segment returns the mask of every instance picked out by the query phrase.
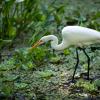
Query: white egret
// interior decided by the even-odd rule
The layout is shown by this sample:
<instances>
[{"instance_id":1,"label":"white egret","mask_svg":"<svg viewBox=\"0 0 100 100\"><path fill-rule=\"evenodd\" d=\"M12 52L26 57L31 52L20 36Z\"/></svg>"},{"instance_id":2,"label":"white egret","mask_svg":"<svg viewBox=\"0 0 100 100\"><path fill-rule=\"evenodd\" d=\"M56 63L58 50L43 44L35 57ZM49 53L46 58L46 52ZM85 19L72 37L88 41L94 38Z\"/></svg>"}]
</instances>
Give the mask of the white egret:
<instances>
[{"instance_id":1,"label":"white egret","mask_svg":"<svg viewBox=\"0 0 100 100\"><path fill-rule=\"evenodd\" d=\"M59 45L58 42L58 38L56 36L52 35L43 36L40 40L33 45L32 48L34 48L43 43L49 41L51 41L51 47L56 50L62 50L70 47L71 46L75 46L76 48L77 61L73 75L72 80L73 82L74 80L74 78L77 67L79 63L78 48L81 48L86 56L88 60L88 67L87 78L89 81L89 73L90 59L86 52L84 48L84 46L96 43L99 43L100 41L100 32L93 29L88 28L79 26L67 26L63 28L62 31L62 41Z\"/></svg>"}]
</instances>

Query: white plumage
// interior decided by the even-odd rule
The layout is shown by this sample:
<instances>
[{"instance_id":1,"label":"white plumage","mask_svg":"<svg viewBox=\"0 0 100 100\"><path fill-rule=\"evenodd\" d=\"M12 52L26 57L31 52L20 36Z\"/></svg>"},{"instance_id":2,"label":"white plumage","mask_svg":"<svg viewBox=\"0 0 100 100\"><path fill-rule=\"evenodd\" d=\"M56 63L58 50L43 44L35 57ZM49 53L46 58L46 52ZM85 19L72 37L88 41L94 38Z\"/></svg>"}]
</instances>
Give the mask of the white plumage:
<instances>
[{"instance_id":1,"label":"white plumage","mask_svg":"<svg viewBox=\"0 0 100 100\"><path fill-rule=\"evenodd\" d=\"M83 27L79 26L66 26L68 27L64 27L62 31L62 36L64 37L64 41L68 42L70 45L80 45L78 46L82 45L80 46L91 44L99 41L100 43L100 32L99 32L95 30Z\"/></svg>"},{"instance_id":2,"label":"white plumage","mask_svg":"<svg viewBox=\"0 0 100 100\"><path fill-rule=\"evenodd\" d=\"M57 37L53 35L49 35L45 36L40 39L42 42L46 42L50 40L51 40L51 47L56 50L62 50L71 46L74 46L81 47L85 45L88 45L93 44L99 42L100 42L100 32L97 31L89 28L78 26L67 26L63 28L62 31L62 43L60 44L58 44L58 39Z\"/></svg>"}]
</instances>

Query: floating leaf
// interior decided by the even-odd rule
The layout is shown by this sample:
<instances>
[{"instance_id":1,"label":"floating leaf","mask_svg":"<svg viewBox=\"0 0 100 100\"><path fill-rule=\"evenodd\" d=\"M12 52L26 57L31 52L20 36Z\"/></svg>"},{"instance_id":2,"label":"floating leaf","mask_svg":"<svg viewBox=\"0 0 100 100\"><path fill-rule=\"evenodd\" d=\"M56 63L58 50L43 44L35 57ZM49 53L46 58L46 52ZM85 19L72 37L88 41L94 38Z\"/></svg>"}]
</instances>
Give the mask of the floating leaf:
<instances>
[{"instance_id":1,"label":"floating leaf","mask_svg":"<svg viewBox=\"0 0 100 100\"><path fill-rule=\"evenodd\" d=\"M3 79L3 81L12 81L16 80L19 76L19 75L7 74L6 75Z\"/></svg>"},{"instance_id":2,"label":"floating leaf","mask_svg":"<svg viewBox=\"0 0 100 100\"><path fill-rule=\"evenodd\" d=\"M61 62L60 61L61 58L58 56L54 57L52 57L50 58L50 62L55 63Z\"/></svg>"},{"instance_id":3,"label":"floating leaf","mask_svg":"<svg viewBox=\"0 0 100 100\"><path fill-rule=\"evenodd\" d=\"M94 82L94 84L98 87L100 87L100 79L96 79Z\"/></svg>"},{"instance_id":4,"label":"floating leaf","mask_svg":"<svg viewBox=\"0 0 100 100\"><path fill-rule=\"evenodd\" d=\"M27 87L29 85L25 83L16 83L14 84L16 89L23 89Z\"/></svg>"},{"instance_id":5,"label":"floating leaf","mask_svg":"<svg viewBox=\"0 0 100 100\"><path fill-rule=\"evenodd\" d=\"M65 49L64 52L65 55L69 55L70 53L71 52L67 49Z\"/></svg>"},{"instance_id":6,"label":"floating leaf","mask_svg":"<svg viewBox=\"0 0 100 100\"><path fill-rule=\"evenodd\" d=\"M39 76L43 78L49 78L54 75L54 72L51 70L45 70L47 71L43 71L39 72Z\"/></svg>"}]
</instances>

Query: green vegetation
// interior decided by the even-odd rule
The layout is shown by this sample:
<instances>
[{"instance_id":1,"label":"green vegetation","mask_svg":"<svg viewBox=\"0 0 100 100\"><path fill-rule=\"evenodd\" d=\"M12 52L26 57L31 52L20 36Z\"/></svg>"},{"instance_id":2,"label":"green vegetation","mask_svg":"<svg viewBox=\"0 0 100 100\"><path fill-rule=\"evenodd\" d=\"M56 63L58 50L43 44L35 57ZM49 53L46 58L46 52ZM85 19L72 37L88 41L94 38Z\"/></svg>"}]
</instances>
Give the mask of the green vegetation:
<instances>
[{"instance_id":1,"label":"green vegetation","mask_svg":"<svg viewBox=\"0 0 100 100\"><path fill-rule=\"evenodd\" d=\"M78 25L92 28L100 31L100 1L98 0L60 0L25 0L21 2L14 2L18 0L1 0L0 3L0 100L13 100L14 97L17 100L31 100L81 100L90 99L95 100L93 99L99 100L100 98L100 50L95 50L92 52L88 46L87 51L91 59L91 64L90 75L93 80L89 81L85 80L87 67L86 58L80 50L80 56L81 62L79 68L77 71L76 79L76 83L74 84L69 83L69 81L72 77L72 75L76 59L74 53L75 52L74 48L70 48L63 51L59 51L55 52L50 48L49 43L43 45L36 48L31 51L29 49L32 45L34 43L38 40L44 35L53 34L57 36L61 42L61 30L64 26L71 25Z\"/></svg>"}]
</instances>

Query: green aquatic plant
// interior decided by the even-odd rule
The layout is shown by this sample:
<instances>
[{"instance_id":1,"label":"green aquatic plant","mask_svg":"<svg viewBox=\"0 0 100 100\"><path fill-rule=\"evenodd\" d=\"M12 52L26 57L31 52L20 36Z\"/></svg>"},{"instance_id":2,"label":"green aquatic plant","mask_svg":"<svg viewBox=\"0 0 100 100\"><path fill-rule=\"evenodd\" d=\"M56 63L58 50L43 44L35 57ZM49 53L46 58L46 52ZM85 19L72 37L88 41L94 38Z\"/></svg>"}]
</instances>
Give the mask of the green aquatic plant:
<instances>
[{"instance_id":1,"label":"green aquatic plant","mask_svg":"<svg viewBox=\"0 0 100 100\"><path fill-rule=\"evenodd\" d=\"M21 68L28 69L33 69L37 67L35 66L39 66L45 62L50 58L51 55L52 57L52 53L50 54L49 55L49 51L45 49L39 47L35 49L34 48L31 52L29 49L30 48L22 48L18 50L17 49L14 55L15 60L16 58L17 65L20 64L18 65L23 67Z\"/></svg>"},{"instance_id":2,"label":"green aquatic plant","mask_svg":"<svg viewBox=\"0 0 100 100\"><path fill-rule=\"evenodd\" d=\"M84 91L92 93L92 92L97 91L97 86L93 83L88 82L83 80L81 80L77 82L75 86L78 87L83 88Z\"/></svg>"}]
</instances>

